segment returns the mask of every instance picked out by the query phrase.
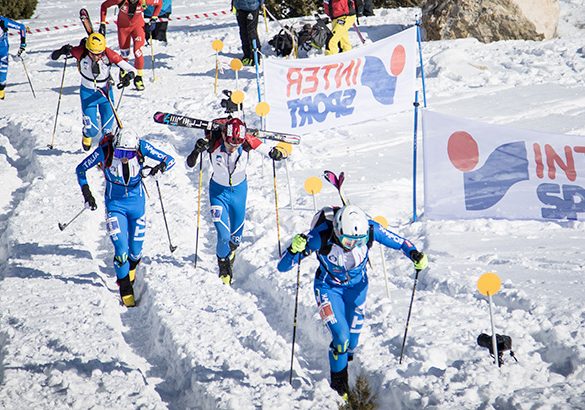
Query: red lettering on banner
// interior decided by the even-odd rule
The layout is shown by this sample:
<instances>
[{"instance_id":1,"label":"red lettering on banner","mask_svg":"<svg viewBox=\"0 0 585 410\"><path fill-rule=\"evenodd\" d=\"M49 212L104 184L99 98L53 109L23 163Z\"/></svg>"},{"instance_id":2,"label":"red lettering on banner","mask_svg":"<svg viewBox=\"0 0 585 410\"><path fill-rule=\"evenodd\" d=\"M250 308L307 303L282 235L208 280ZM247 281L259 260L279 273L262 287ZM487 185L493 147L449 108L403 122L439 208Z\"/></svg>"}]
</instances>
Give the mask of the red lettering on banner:
<instances>
[{"instance_id":1,"label":"red lettering on banner","mask_svg":"<svg viewBox=\"0 0 585 410\"><path fill-rule=\"evenodd\" d=\"M325 88L325 90L328 90L331 84L329 79L330 71L337 67L337 64L329 64L322 67L320 68L325 71L324 72Z\"/></svg>"},{"instance_id":2,"label":"red lettering on banner","mask_svg":"<svg viewBox=\"0 0 585 410\"><path fill-rule=\"evenodd\" d=\"M346 68L343 68L343 63L341 63L335 75L336 87L339 88L341 87L343 79L343 77L345 77L345 81L347 86L351 86L351 74L353 67L354 69L355 63L353 59Z\"/></svg>"},{"instance_id":3,"label":"red lettering on banner","mask_svg":"<svg viewBox=\"0 0 585 410\"><path fill-rule=\"evenodd\" d=\"M357 76L360 68L361 62L361 60L357 58L356 67L353 74L353 78L352 80L354 85L357 84Z\"/></svg>"},{"instance_id":4,"label":"red lettering on banner","mask_svg":"<svg viewBox=\"0 0 585 410\"><path fill-rule=\"evenodd\" d=\"M329 90L333 83L335 88L352 87L358 83L359 71L361 67L361 59L355 59L347 63L336 63L319 66L300 68L289 68L287 72L287 84L286 89L288 98L300 96L315 93L321 88L324 90Z\"/></svg>"},{"instance_id":5,"label":"red lettering on banner","mask_svg":"<svg viewBox=\"0 0 585 410\"><path fill-rule=\"evenodd\" d=\"M535 156L536 166L536 173L537 177L542 179L544 176L544 167L542 157L542 152L539 144L534 142L533 147L533 148Z\"/></svg>"},{"instance_id":6,"label":"red lettering on banner","mask_svg":"<svg viewBox=\"0 0 585 410\"><path fill-rule=\"evenodd\" d=\"M316 91L318 87L319 83L319 78L318 80L317 74L321 68L317 67L312 67L305 70L309 72L309 74L305 81L308 82L312 82L313 84L314 85L304 88L302 92L303 94L312 93Z\"/></svg>"},{"instance_id":7,"label":"red lettering on banner","mask_svg":"<svg viewBox=\"0 0 585 410\"><path fill-rule=\"evenodd\" d=\"M565 146L564 148L566 160L566 164L562 159L554 150L552 146L548 144L545 144L545 153L547 162L548 170L548 175L550 179L554 180L556 177L556 172L555 163L564 171L566 176L569 181L576 181L576 173L573 155L572 150L570 146Z\"/></svg>"},{"instance_id":8,"label":"red lettering on banner","mask_svg":"<svg viewBox=\"0 0 585 410\"><path fill-rule=\"evenodd\" d=\"M291 97L291 87L296 85L296 90L295 95L301 95L302 78L301 69L299 68L289 68L287 75L287 97Z\"/></svg>"}]
</instances>

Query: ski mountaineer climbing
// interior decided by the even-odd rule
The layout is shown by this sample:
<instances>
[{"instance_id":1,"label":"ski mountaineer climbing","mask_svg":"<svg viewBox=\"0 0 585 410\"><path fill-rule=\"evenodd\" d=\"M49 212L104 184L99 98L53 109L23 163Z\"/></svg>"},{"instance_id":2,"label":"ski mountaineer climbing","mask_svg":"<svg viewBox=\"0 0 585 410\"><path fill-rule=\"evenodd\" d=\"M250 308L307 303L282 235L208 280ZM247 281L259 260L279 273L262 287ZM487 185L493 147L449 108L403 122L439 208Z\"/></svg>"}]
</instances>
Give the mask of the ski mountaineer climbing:
<instances>
[{"instance_id":1,"label":"ski mountaineer climbing","mask_svg":"<svg viewBox=\"0 0 585 410\"><path fill-rule=\"evenodd\" d=\"M239 246L242 238L245 216L248 185L246 171L249 160L249 154L251 150L256 150L278 161L286 158L286 153L277 147L269 149L257 138L247 132L245 124L239 118L217 118L213 122L220 125L217 129L205 132L205 138L198 139L194 148L186 160L189 167L194 167L200 154L207 150L213 171L209 186L209 190L211 209L211 217L217 232L216 252L219 269L219 276L225 284L231 284L233 276L233 264L237 247Z\"/></svg>"},{"instance_id":2,"label":"ski mountaineer climbing","mask_svg":"<svg viewBox=\"0 0 585 410\"><path fill-rule=\"evenodd\" d=\"M130 64L123 60L121 56L106 46L105 36L94 32L87 39L83 39L79 46L65 45L51 54L52 60L57 60L61 55L72 56L77 60L81 79L80 94L83 118L82 146L85 151L89 151L91 147L93 138L103 136L112 132L116 123L112 106L114 102L110 73L111 65L115 64L123 70L127 70L131 73L118 86L127 87L135 73L134 69ZM98 120L98 109L102 125Z\"/></svg>"},{"instance_id":3,"label":"ski mountaineer climbing","mask_svg":"<svg viewBox=\"0 0 585 410\"><path fill-rule=\"evenodd\" d=\"M347 401L349 392L348 375L348 361L352 361L364 320L364 314L368 285L367 267L369 251L374 241L390 248L400 250L414 262L415 269L421 270L426 268L428 264L427 256L417 250L415 246L407 240L384 228L379 224L366 216L363 210L353 205L348 205L341 208L326 207L319 211L313 219L312 228L307 235L298 234L293 237L292 242L278 264L278 270L282 272L288 271L305 257L315 252L319 262L314 281L314 291L320 315L332 334L329 355L332 388Z\"/></svg>"},{"instance_id":4,"label":"ski mountaineer climbing","mask_svg":"<svg viewBox=\"0 0 585 410\"><path fill-rule=\"evenodd\" d=\"M145 43L145 24L143 16L143 10L148 6L154 6L153 14L149 21L148 28L150 32L155 29L162 6L162 0L106 0L101 5L101 22L99 28L99 32L104 35L106 31L105 23L107 16L107 8L114 6L119 6L119 11L117 21L119 46L121 54L127 62L130 54L130 42L133 41L133 50L135 59L134 63L137 73L134 82L136 89L140 91L144 90L143 74L144 62L144 58L142 48ZM126 73L120 71L120 82Z\"/></svg>"},{"instance_id":5,"label":"ski mountaineer climbing","mask_svg":"<svg viewBox=\"0 0 585 410\"><path fill-rule=\"evenodd\" d=\"M0 15L0 100L4 100L5 96L5 88L7 83L8 61L9 50L8 31L10 29L18 30L20 35L20 47L17 54L20 57L25 50L26 46L26 29L25 25Z\"/></svg>"},{"instance_id":6,"label":"ski mountaineer climbing","mask_svg":"<svg viewBox=\"0 0 585 410\"><path fill-rule=\"evenodd\" d=\"M106 228L114 247L114 257L113 262L122 301L126 307L135 307L133 288L137 267L140 261L146 229L145 212L145 192L142 181L145 176L158 176L173 167L175 158L157 149L148 142L139 138L137 134L131 130L123 128L115 137L110 135L103 138L98 147L77 166L76 170L78 182L81 188L86 207L96 211L97 205L87 181L86 172L100 163L104 174L106 186L105 191ZM144 162L147 157L159 162L153 167L145 167Z\"/></svg>"}]
</instances>

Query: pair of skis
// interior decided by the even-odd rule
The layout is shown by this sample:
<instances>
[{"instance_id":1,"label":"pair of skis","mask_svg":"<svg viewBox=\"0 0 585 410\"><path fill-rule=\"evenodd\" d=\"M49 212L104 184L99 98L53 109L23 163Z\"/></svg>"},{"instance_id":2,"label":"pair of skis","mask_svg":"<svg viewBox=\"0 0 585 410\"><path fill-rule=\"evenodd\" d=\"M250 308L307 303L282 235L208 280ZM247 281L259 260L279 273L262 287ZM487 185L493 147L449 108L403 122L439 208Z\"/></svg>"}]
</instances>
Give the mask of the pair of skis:
<instances>
[{"instance_id":1,"label":"pair of skis","mask_svg":"<svg viewBox=\"0 0 585 410\"><path fill-rule=\"evenodd\" d=\"M173 126L209 130L215 130L220 129L224 126L213 121L193 118L178 114L160 112L156 112L153 117L153 118L156 123ZM296 135L272 131L261 130L252 128L247 128L248 132L258 138L288 143L294 145L300 144L300 136Z\"/></svg>"}]
</instances>

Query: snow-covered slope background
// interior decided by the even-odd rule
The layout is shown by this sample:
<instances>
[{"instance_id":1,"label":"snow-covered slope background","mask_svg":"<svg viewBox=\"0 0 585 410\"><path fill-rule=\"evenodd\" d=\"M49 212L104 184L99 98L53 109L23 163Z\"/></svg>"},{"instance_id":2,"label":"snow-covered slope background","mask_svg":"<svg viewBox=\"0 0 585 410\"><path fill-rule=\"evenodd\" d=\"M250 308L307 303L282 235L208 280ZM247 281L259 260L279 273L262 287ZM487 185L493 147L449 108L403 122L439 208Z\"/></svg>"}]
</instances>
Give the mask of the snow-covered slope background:
<instances>
[{"instance_id":1,"label":"snow-covered slope background","mask_svg":"<svg viewBox=\"0 0 585 410\"><path fill-rule=\"evenodd\" d=\"M112 246L104 231L103 201L96 212L87 211L63 232L57 228L84 207L74 170L82 158L79 74L68 64L54 150L49 149L64 61L51 62L49 52L65 43L76 44L83 35L81 27L29 35L26 60L38 97L33 99L19 60L11 61L6 99L0 107L0 409L96 408L286 409L337 408L340 400L328 386L328 333L318 318L312 291L315 259L302 262L294 385L288 383L297 270L284 274L276 272L277 242L271 162L257 155L250 167L248 209L244 240L237 258L233 287L224 286L217 277L214 228L208 216L207 188L204 184L198 267L194 268L198 173L183 164L201 131L165 127L152 122L152 113L159 110L212 119L223 112L213 91L214 57L211 41L223 39L222 62L241 56L236 17L227 15L170 23L169 46L156 45L157 79L141 94L131 89L124 96L120 111L123 122L178 158L176 167L159 181L175 250L171 255L155 183L147 180L147 238L138 278L139 306L129 310L120 305L112 264ZM345 194L372 215L386 216L392 230L408 238L430 255L430 269L420 275L403 364L398 360L414 275L412 264L397 251L384 251L392 294L387 299L379 248L372 248L367 318L358 352L350 367L351 381L362 371L375 389L380 409L537 409L585 409L585 314L583 264L585 224L490 220L462 221L430 221L423 217L412 224L412 111L339 129L307 135L288 161L291 198L283 164L277 170L282 246L295 234L308 229L314 204L303 188L304 180L327 169L346 172ZM585 3L581 0L562 0L559 39L543 42L509 41L484 45L472 39L423 43L428 103L433 110L473 119L548 132L585 135L585 60L581 52L585 30ZM497 271L504 284L494 299L496 332L511 335L519 364L508 358L501 369L495 367L486 350L475 345L479 333L491 333L487 301L476 290L477 278L486 271ZM78 8L86 7L97 22L100 0L41 0L30 27L43 27L77 22ZM416 9L380 10L362 22L361 31L373 42L416 20ZM225 2L175 0L174 17L224 9ZM241 71L239 83L247 94L246 120L254 126L260 123L253 110L256 100L255 72ZM336 191L326 184L316 199L318 206L340 203ZM267 42L280 28L272 22L267 35L262 21L259 28L265 53L272 54ZM102 176L96 171L88 175L96 199L103 195ZM219 77L219 89L235 88L234 74L228 69ZM109 25L108 44L117 50L114 26ZM146 49L146 78L150 78L150 49ZM17 50L17 37L12 37L12 54ZM359 45L358 35L351 31L352 43ZM419 171L419 195L422 199L422 175Z\"/></svg>"}]
</instances>

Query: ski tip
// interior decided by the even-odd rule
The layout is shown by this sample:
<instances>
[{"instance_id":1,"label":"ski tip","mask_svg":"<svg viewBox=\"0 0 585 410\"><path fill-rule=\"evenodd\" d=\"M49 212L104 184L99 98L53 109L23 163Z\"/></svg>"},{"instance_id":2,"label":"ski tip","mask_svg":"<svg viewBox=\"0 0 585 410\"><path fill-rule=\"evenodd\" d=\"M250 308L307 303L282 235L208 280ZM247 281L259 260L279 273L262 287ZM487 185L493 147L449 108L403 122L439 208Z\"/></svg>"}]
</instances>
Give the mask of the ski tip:
<instances>
[{"instance_id":1,"label":"ski tip","mask_svg":"<svg viewBox=\"0 0 585 410\"><path fill-rule=\"evenodd\" d=\"M153 116L154 121L158 122L162 121L163 117L164 117L164 113L162 112L156 112Z\"/></svg>"}]
</instances>

